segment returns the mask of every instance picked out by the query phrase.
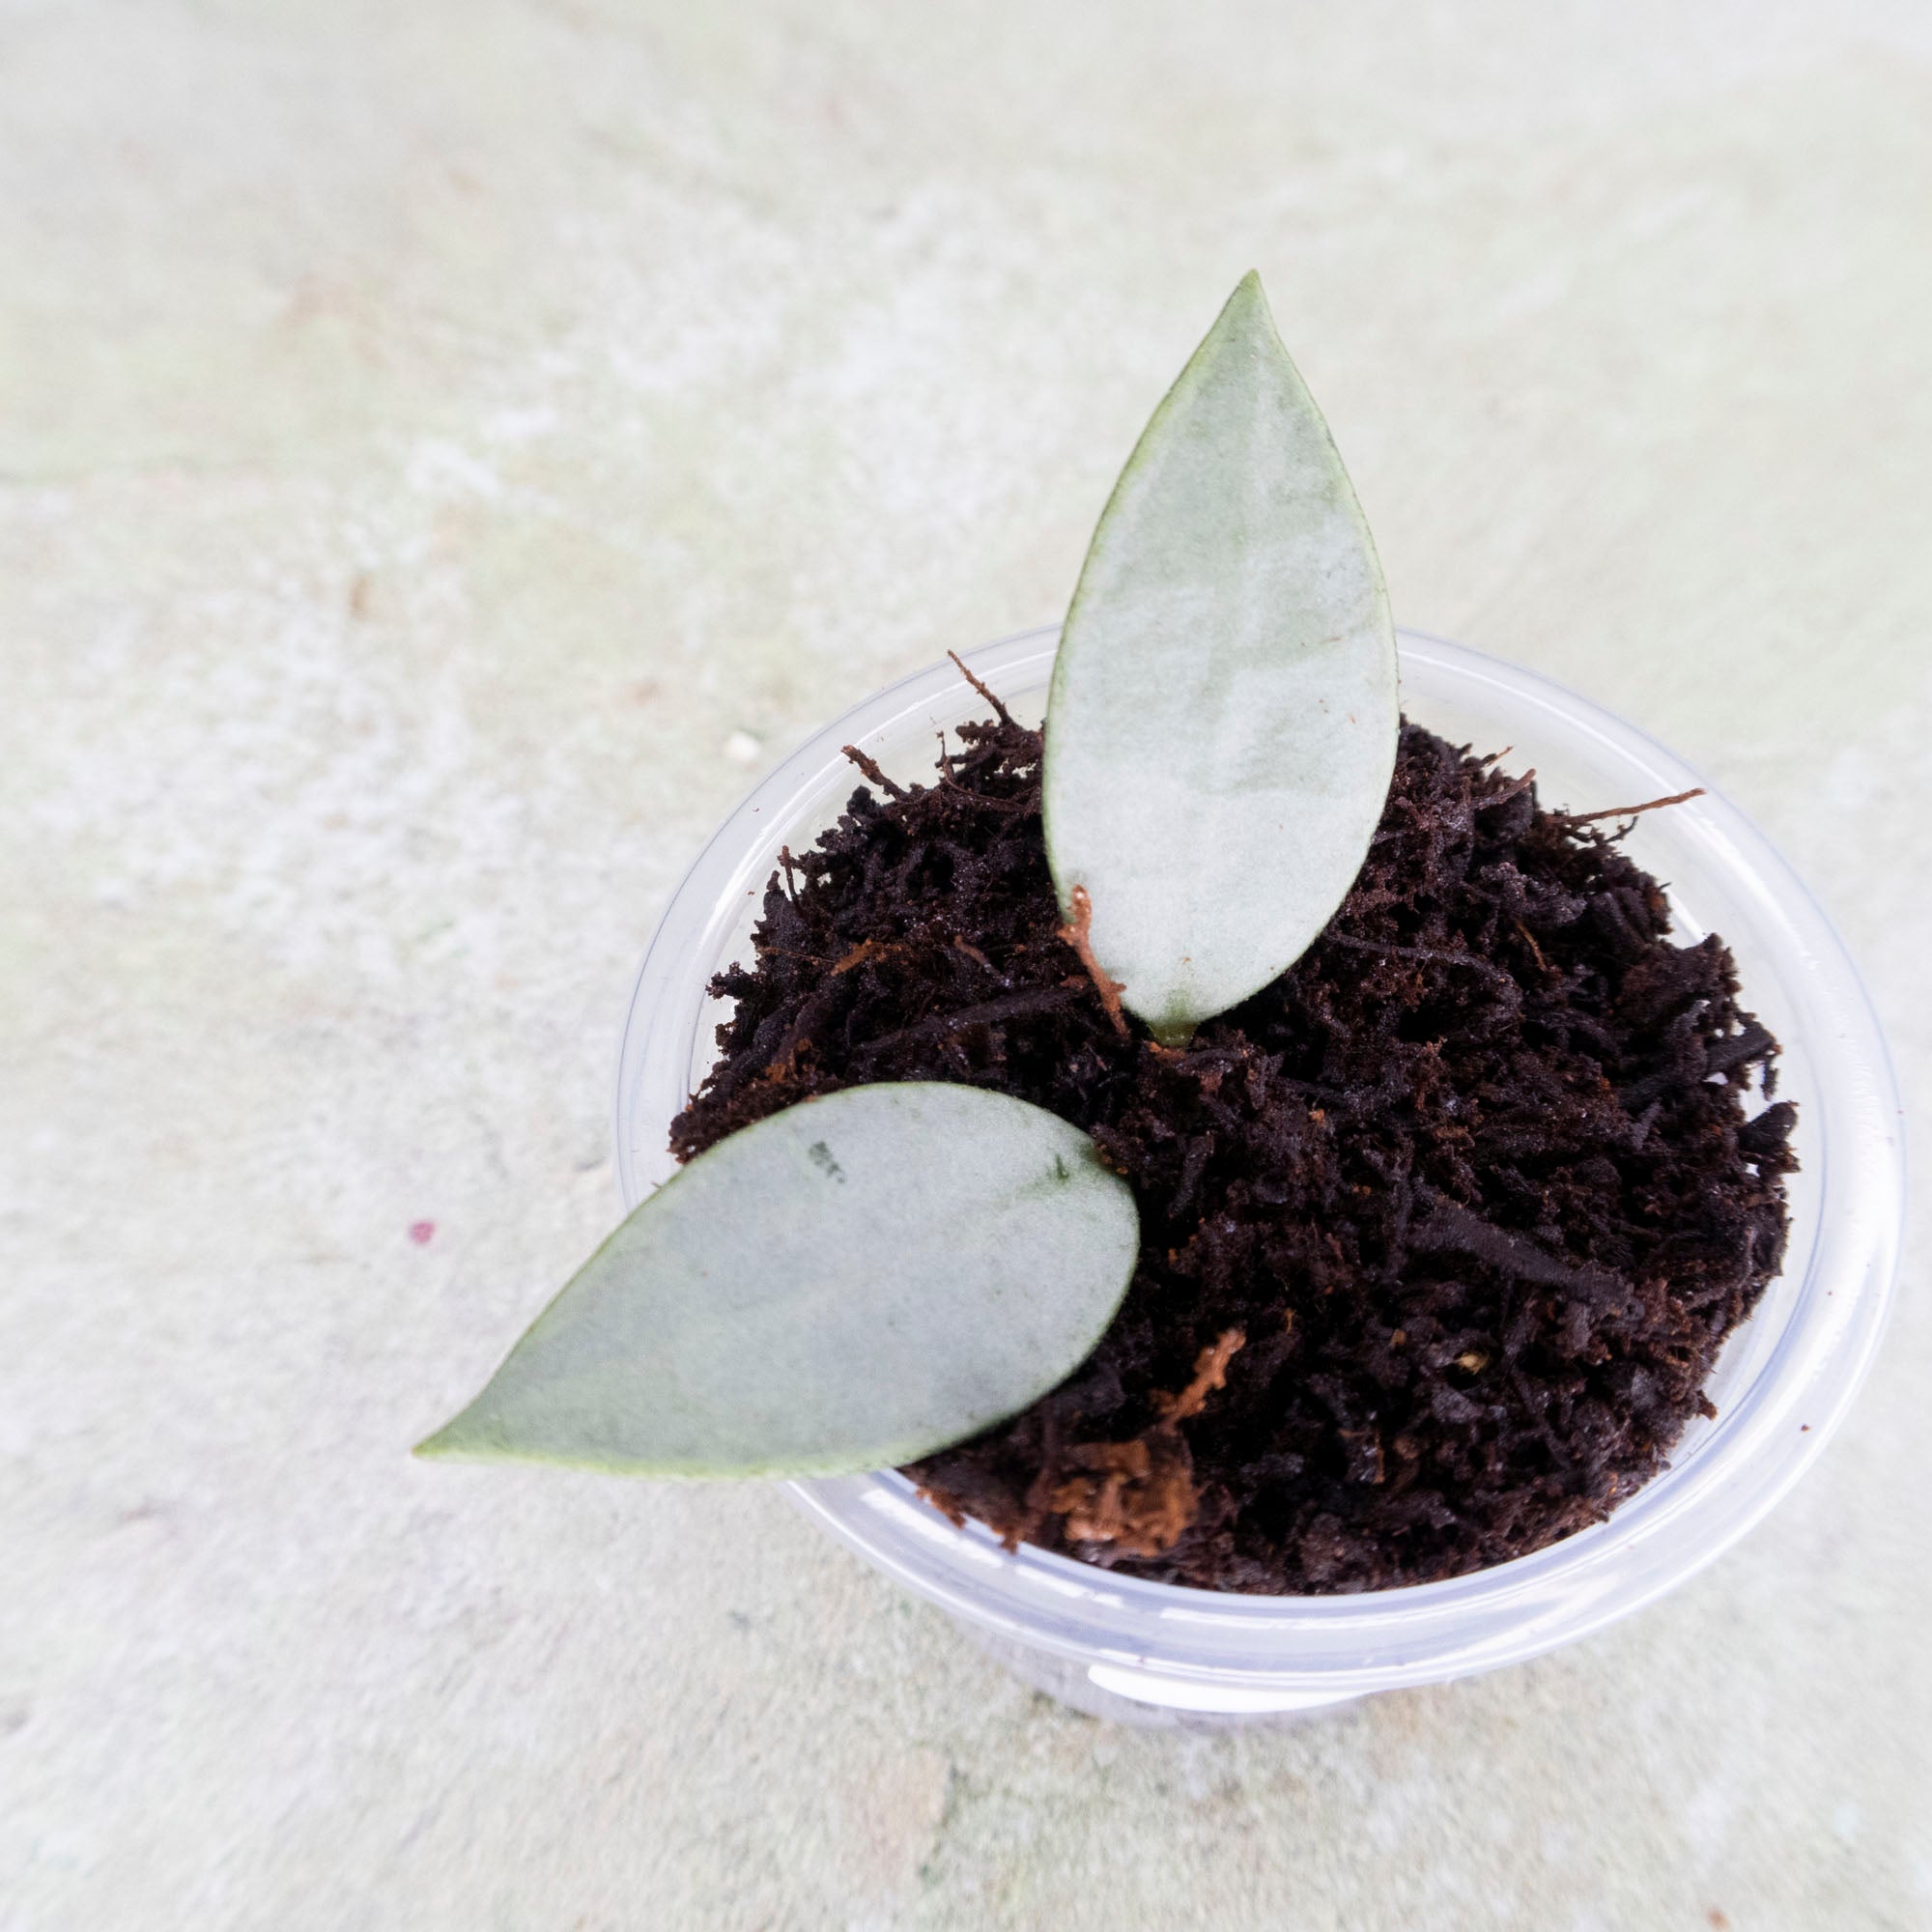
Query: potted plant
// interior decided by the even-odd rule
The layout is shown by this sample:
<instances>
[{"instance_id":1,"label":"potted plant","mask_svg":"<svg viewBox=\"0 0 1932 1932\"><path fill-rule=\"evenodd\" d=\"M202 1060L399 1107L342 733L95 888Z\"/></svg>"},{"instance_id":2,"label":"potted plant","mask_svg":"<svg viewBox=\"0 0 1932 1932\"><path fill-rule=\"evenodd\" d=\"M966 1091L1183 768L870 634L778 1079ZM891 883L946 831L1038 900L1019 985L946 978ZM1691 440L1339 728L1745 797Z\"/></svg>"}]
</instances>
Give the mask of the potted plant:
<instances>
[{"instance_id":1,"label":"potted plant","mask_svg":"<svg viewBox=\"0 0 1932 1932\"><path fill-rule=\"evenodd\" d=\"M1604 820L1539 810L1531 783L1398 719L1398 644L1353 491L1248 277L1155 414L1102 516L1059 648L1025 639L875 702L760 788L681 890L641 976L620 1092L620 1161L633 1212L428 1451L554 1459L662 1477L784 1475L848 1542L996 1638L1061 1694L1239 1714L1301 1706L1524 1656L1647 1599L1767 1508L1843 1406L1876 1335L1896 1219L1896 1165L1869 1077L1884 1050L1834 941L1771 853L1662 753L1530 680L1418 641L1401 654L1405 695L1446 683L1484 730L1561 759L1588 742L1619 753L1580 775L1675 811L1730 942L1673 943L1666 898ZM1868 1196L1831 1223L1789 1148L1863 1144ZM900 727L938 706L954 738L930 784L904 783ZM635 1138L666 1133L691 1164L649 1197ZM735 1008L711 1065L699 1015L717 972ZM867 779L828 832L828 762L840 754ZM1784 1096L1746 1100L1783 1039ZM1803 1277L1783 1271L1788 1175ZM1051 667L1043 743L1023 718ZM1737 971L1778 1036L1737 1005ZM1722 1350L1733 1328L1780 1346Z\"/></svg>"}]
</instances>

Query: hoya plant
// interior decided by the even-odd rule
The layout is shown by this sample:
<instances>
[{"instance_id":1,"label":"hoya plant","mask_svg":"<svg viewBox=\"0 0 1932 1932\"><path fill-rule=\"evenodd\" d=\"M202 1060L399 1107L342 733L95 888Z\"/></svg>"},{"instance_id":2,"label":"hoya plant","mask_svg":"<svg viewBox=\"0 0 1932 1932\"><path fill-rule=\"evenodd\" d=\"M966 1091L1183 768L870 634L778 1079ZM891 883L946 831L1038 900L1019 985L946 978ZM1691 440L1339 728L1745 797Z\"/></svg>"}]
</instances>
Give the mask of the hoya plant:
<instances>
[{"instance_id":1,"label":"hoya plant","mask_svg":"<svg viewBox=\"0 0 1932 1932\"><path fill-rule=\"evenodd\" d=\"M1042 1108L967 1086L909 1081L851 1087L773 1115L703 1151L634 1210L540 1315L487 1384L419 1453L541 1461L657 1477L823 1476L913 1462L1017 1414L1063 1380L1093 1351L1124 1298L1140 1244L1135 1202L1085 1133ZM1169 1046L1279 977L1321 933L1359 873L1389 788L1399 733L1396 644L1383 582L1362 512L1324 422L1280 341L1257 275L1243 278L1142 434L1100 517L1067 614L1048 697L1042 786L1044 840L1065 930L1120 1029L1134 1019Z\"/></svg>"}]
</instances>

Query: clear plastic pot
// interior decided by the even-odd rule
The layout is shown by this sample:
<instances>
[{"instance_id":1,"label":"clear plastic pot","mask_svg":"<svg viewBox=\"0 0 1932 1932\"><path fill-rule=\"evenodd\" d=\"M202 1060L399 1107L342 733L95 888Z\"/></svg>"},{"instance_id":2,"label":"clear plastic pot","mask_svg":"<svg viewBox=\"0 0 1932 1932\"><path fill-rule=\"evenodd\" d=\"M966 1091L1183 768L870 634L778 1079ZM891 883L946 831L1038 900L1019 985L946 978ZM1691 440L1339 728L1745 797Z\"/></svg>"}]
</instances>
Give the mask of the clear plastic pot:
<instances>
[{"instance_id":1,"label":"clear plastic pot","mask_svg":"<svg viewBox=\"0 0 1932 1932\"><path fill-rule=\"evenodd\" d=\"M1593 1633L1651 1603L1718 1556L1763 1517L1813 1461L1845 1412L1875 1350L1891 1287L1904 1201L1901 1117L1884 1038L1856 971L1823 912L1765 838L1723 798L1710 795L1638 819L1628 849L1667 884L1681 940L1720 931L1737 957L1745 999L1783 1042L1778 1093L1800 1105L1788 1264L1722 1354L1710 1389L1719 1415L1689 1428L1669 1466L1605 1521L1541 1552L1455 1580L1351 1596L1281 1598L1211 1593L1135 1580L1026 1547L1009 1553L977 1524L957 1530L892 1472L789 1485L806 1511L864 1559L950 1612L1030 1683L1086 1710L1142 1722L1216 1721L1320 1708L1383 1690L1441 1682L1522 1661ZM985 712L950 662L885 689L817 734L753 791L720 829L677 892L641 964L623 1038L616 1103L617 1170L627 1209L671 1171L666 1126L712 1065L720 1009L705 993L712 974L741 956L781 844L802 850L834 819L858 780L839 748L853 742L908 782L931 771L938 733ZM1401 634L1404 707L1441 734L1536 768L1544 800L1586 811L1686 790L1698 776L1637 729L1547 679L1443 640ZM1020 718L1041 715L1058 632L1049 628L980 648L967 660Z\"/></svg>"}]
</instances>

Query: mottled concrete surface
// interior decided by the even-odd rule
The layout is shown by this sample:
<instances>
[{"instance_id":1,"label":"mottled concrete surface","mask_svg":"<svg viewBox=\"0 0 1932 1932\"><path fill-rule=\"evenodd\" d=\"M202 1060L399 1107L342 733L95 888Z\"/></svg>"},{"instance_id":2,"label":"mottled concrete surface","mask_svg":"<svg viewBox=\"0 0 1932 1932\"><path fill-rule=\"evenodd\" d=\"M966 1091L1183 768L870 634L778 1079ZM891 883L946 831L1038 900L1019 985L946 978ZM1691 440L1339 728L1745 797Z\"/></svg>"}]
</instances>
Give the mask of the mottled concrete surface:
<instances>
[{"instance_id":1,"label":"mottled concrete surface","mask_svg":"<svg viewBox=\"0 0 1932 1932\"><path fill-rule=\"evenodd\" d=\"M1923 1000L1932 686L1932 15L1912 3L952 8L837 4L52 4L0 6L0 1925L26 1928L571 1927L1891 1928L1932 1924L1932 1769L1922 1261L1856 1417L1801 1492L1735 1552L1659 1608L1540 1664L1285 1731L1192 1738L1106 1728L1037 1700L757 1488L713 1493L411 1463L406 1445L449 1409L613 1215L606 1102L627 978L669 885L750 776L824 717L906 668L1059 612L1105 486L1153 400L1241 270L1258 265L1361 485L1403 618L1548 669L1642 721L1730 787L1812 878L1865 963L1915 1098L1932 1068Z\"/></svg>"}]
</instances>

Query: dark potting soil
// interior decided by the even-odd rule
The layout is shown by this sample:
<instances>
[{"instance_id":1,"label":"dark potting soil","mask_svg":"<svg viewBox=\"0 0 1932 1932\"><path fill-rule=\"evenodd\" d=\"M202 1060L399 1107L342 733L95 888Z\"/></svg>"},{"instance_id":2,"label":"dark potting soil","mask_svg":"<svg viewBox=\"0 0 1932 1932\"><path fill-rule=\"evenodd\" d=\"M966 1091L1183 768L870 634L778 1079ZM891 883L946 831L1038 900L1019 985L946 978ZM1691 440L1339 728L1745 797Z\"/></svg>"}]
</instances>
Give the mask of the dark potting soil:
<instances>
[{"instance_id":1,"label":"dark potting soil","mask_svg":"<svg viewBox=\"0 0 1932 1932\"><path fill-rule=\"evenodd\" d=\"M1002 720L965 728L933 785L903 789L871 765L837 827L773 877L753 964L719 975L713 990L736 1002L718 1066L671 1130L680 1158L778 1109L846 1085L892 1079L952 1079L1019 1095L1084 1127L1135 1191L1144 1247L1122 1309L1083 1369L1014 1420L907 1469L939 1507L1022 1540L1147 1577L1216 1589L1301 1594L1367 1589L1445 1577L1529 1552L1598 1520L1653 1475L1694 1413L1719 1349L1780 1266L1793 1105L1746 1112L1753 1068L1770 1093L1776 1041L1739 1004L1732 959L1719 938L1673 946L1663 893L1596 822L1539 810L1534 784L1406 724L1391 793L1361 877L1321 939L1286 975L1173 1051L1117 1027L1060 924L1039 821L1039 735Z\"/></svg>"}]
</instances>

